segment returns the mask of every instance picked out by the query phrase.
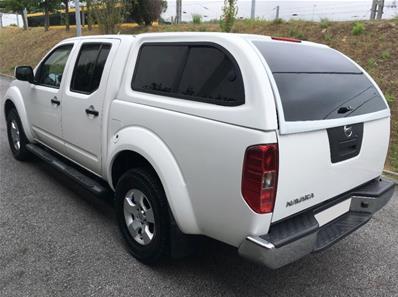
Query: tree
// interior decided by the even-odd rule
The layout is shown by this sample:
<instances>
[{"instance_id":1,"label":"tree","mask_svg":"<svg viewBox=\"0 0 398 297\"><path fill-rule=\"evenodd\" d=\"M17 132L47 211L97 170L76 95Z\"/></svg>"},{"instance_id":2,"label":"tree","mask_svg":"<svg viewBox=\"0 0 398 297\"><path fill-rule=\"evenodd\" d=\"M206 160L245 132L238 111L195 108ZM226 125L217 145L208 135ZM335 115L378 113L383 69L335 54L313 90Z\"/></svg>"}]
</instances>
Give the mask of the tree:
<instances>
[{"instance_id":1,"label":"tree","mask_svg":"<svg viewBox=\"0 0 398 297\"><path fill-rule=\"evenodd\" d=\"M231 32L233 26L235 22L237 13L238 11L237 4L237 0L224 0L223 14L220 21L220 26L223 32Z\"/></svg>"},{"instance_id":2,"label":"tree","mask_svg":"<svg viewBox=\"0 0 398 297\"><path fill-rule=\"evenodd\" d=\"M113 34L117 32L119 28L120 23L122 23L124 16L125 4L123 0L98 0L94 2L96 3L91 3L95 19L104 33L107 34Z\"/></svg>"},{"instance_id":3,"label":"tree","mask_svg":"<svg viewBox=\"0 0 398 297\"><path fill-rule=\"evenodd\" d=\"M36 7L38 7L44 10L44 27L45 31L48 31L49 30L50 22L50 12L60 7L61 0L39 0L37 1L36 2ZM33 2L35 1L30 1Z\"/></svg>"},{"instance_id":4,"label":"tree","mask_svg":"<svg viewBox=\"0 0 398 297\"><path fill-rule=\"evenodd\" d=\"M140 24L144 24L147 26L151 25L155 21L159 20L160 16L162 12L166 11L167 7L167 0L132 0L129 4L129 11L131 16L136 22Z\"/></svg>"},{"instance_id":5,"label":"tree","mask_svg":"<svg viewBox=\"0 0 398 297\"><path fill-rule=\"evenodd\" d=\"M44 10L44 26L46 32L47 30L48 32L50 23L49 14L50 5L49 1L51 0L44 0L41 4L41 5Z\"/></svg>"},{"instance_id":6,"label":"tree","mask_svg":"<svg viewBox=\"0 0 398 297\"><path fill-rule=\"evenodd\" d=\"M0 3L0 11L7 12L14 12L20 14L24 16L24 12L23 12L25 8L29 10L32 8L33 1L29 0L1 0ZM26 18L22 16L23 22L23 27L26 31L28 26Z\"/></svg>"},{"instance_id":7,"label":"tree","mask_svg":"<svg viewBox=\"0 0 398 297\"><path fill-rule=\"evenodd\" d=\"M92 0L86 0L86 12L87 18L88 30L91 31L92 29L92 25L94 21L94 19L92 11Z\"/></svg>"},{"instance_id":8,"label":"tree","mask_svg":"<svg viewBox=\"0 0 398 297\"><path fill-rule=\"evenodd\" d=\"M69 14L69 0L63 0L63 4L65 9L65 27L66 31L70 31L70 27Z\"/></svg>"}]
</instances>

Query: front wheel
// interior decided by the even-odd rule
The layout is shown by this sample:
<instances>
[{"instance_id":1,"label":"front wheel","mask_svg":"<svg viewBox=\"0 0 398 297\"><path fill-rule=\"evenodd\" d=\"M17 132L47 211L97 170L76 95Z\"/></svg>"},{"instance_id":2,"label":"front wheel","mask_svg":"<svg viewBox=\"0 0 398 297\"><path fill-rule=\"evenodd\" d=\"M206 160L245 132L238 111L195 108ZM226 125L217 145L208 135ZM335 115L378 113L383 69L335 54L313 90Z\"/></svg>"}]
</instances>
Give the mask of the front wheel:
<instances>
[{"instance_id":1,"label":"front wheel","mask_svg":"<svg viewBox=\"0 0 398 297\"><path fill-rule=\"evenodd\" d=\"M120 179L117 185L115 196L117 218L119 227L128 247L129 252L140 261L146 264L154 264L169 254L170 230L170 220L167 201L163 188L158 178L151 170L144 168L138 168L127 171Z\"/></svg>"},{"instance_id":2,"label":"front wheel","mask_svg":"<svg viewBox=\"0 0 398 297\"><path fill-rule=\"evenodd\" d=\"M9 111L6 118L7 124L7 132L9 144L10 148L15 159L22 161L28 160L31 156L29 151L26 148L26 146L29 142L24 132L20 118L15 108Z\"/></svg>"}]
</instances>

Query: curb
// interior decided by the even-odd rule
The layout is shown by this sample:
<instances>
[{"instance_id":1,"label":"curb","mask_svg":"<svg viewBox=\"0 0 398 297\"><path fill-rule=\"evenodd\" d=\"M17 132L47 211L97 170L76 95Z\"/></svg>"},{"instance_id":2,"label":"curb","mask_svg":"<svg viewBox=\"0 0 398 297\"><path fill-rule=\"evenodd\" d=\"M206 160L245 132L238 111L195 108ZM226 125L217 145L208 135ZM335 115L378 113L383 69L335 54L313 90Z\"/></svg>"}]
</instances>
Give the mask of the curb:
<instances>
[{"instance_id":1,"label":"curb","mask_svg":"<svg viewBox=\"0 0 398 297\"><path fill-rule=\"evenodd\" d=\"M383 170L383 176L389 180L395 183L395 185L398 185L398 173L391 171L387 170Z\"/></svg>"},{"instance_id":2,"label":"curb","mask_svg":"<svg viewBox=\"0 0 398 297\"><path fill-rule=\"evenodd\" d=\"M14 76L9 75L0 73L0 78L6 79L11 81L15 79Z\"/></svg>"},{"instance_id":3,"label":"curb","mask_svg":"<svg viewBox=\"0 0 398 297\"><path fill-rule=\"evenodd\" d=\"M398 173L396 172L391 171L387 170L383 170L383 172L387 174L392 175L398 178Z\"/></svg>"}]
</instances>

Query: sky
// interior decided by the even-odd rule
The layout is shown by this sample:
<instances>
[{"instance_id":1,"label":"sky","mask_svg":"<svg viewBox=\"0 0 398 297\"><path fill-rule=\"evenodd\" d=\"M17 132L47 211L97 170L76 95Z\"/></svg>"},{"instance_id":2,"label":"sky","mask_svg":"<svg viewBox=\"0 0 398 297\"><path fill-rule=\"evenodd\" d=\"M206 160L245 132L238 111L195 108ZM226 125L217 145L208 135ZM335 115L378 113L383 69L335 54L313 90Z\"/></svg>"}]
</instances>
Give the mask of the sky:
<instances>
[{"instance_id":1,"label":"sky","mask_svg":"<svg viewBox=\"0 0 398 297\"><path fill-rule=\"evenodd\" d=\"M279 5L280 17L287 20L292 18L293 19L320 20L322 18L327 18L333 20L345 20L368 19L370 14L371 0L322 0L315 1L313 0L281 0L277 1L261 0L256 0L256 17L263 19L271 19L275 18L276 12L276 6ZM201 14L204 20L219 19L224 0L182 0L183 21L192 21L192 14ZM238 17L246 18L250 17L251 5L251 0L238 0ZM393 5L395 0L385 0L385 18L391 18L398 14L398 8ZM167 20L171 20L175 15L175 0L168 0L168 9L162 16ZM397 0L395 2L398 6Z\"/></svg>"},{"instance_id":2,"label":"sky","mask_svg":"<svg viewBox=\"0 0 398 297\"><path fill-rule=\"evenodd\" d=\"M279 6L279 17L286 20L293 19L301 19L318 21L323 18L339 21L350 20L358 20L369 19L372 0L320 0L316 1L312 0L281 0L277 1L263 0L256 0L256 18L271 20L276 17L276 7ZM193 13L201 15L204 21L208 20L219 19L224 0L182 0L183 21L191 21ZM398 16L398 0L385 0L385 8L383 18L390 18ZM250 17L251 5L251 0L238 0L238 18L246 18ZM168 0L168 10L161 16L166 20L170 21L175 16L176 10L176 0ZM3 25L16 24L16 15L3 15ZM22 20L20 16L19 23L22 27Z\"/></svg>"}]
</instances>

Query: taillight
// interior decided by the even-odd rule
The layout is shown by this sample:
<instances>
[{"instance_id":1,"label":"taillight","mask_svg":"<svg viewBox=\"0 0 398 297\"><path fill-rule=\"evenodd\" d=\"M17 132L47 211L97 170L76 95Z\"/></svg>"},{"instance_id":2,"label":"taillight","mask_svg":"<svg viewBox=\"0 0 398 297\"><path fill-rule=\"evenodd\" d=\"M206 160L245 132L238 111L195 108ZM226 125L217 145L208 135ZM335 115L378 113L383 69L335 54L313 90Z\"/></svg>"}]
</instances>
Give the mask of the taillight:
<instances>
[{"instance_id":1,"label":"taillight","mask_svg":"<svg viewBox=\"0 0 398 297\"><path fill-rule=\"evenodd\" d=\"M246 151L243 165L242 188L242 194L245 200L254 211L258 213L268 213L273 211L275 200L277 186L278 170L278 148L277 144L269 144L267 145L258 145L249 147Z\"/></svg>"}]
</instances>

